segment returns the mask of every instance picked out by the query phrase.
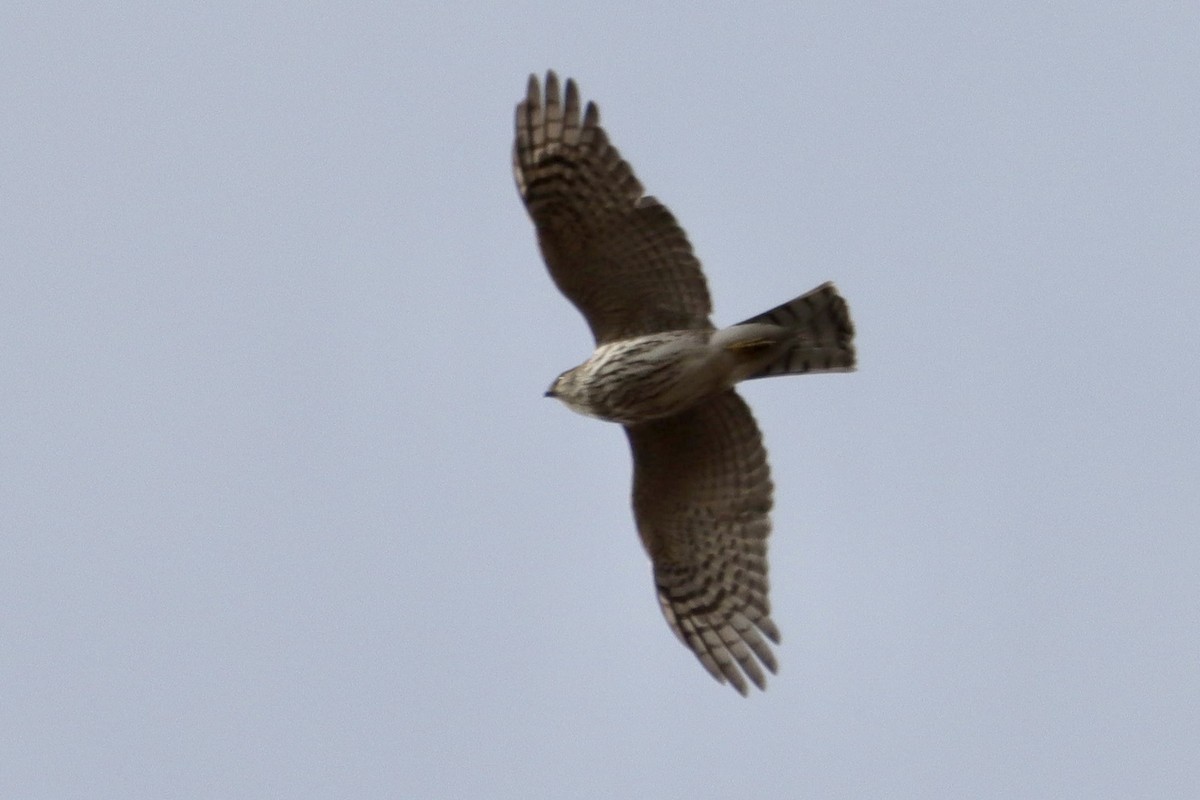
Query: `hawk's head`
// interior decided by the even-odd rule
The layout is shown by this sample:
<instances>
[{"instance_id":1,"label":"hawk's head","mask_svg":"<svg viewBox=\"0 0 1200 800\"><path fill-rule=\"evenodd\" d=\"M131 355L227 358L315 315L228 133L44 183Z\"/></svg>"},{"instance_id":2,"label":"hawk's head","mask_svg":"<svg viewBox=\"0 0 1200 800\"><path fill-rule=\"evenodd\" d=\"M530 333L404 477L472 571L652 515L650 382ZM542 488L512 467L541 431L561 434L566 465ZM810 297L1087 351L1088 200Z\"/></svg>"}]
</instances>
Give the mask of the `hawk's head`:
<instances>
[{"instance_id":1,"label":"hawk's head","mask_svg":"<svg viewBox=\"0 0 1200 800\"><path fill-rule=\"evenodd\" d=\"M553 382L544 395L557 399L576 412L588 416L597 416L596 412L588 401L587 393L583 385L579 367L575 367L560 374Z\"/></svg>"}]
</instances>

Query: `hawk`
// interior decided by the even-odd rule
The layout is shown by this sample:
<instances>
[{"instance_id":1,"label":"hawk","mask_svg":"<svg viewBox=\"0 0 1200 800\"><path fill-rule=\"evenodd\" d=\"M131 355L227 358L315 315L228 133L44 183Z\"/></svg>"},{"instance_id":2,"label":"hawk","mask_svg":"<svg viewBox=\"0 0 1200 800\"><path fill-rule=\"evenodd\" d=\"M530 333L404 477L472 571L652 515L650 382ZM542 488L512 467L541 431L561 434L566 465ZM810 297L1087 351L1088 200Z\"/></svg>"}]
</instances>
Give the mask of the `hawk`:
<instances>
[{"instance_id":1,"label":"hawk","mask_svg":"<svg viewBox=\"0 0 1200 800\"><path fill-rule=\"evenodd\" d=\"M632 503L640 539L651 560L658 599L669 626L718 682L730 684L743 695L748 694L748 681L765 690L764 667L774 674L778 664L768 642L778 643L781 636L769 613L767 550L773 487L759 428L733 385L754 378L813 372L843 372L855 369L854 330L846 304L831 282L731 327L717 329L710 320L711 303L704 275L685 234L668 209L644 191L631 168L609 142L594 102L582 109L576 82L567 79L564 94L553 71L547 73L544 92L533 74L515 114L514 173L517 187L535 226L540 249L555 284L585 317L597 344L591 358L558 376L546 393L580 413L623 425L634 457Z\"/></svg>"}]
</instances>

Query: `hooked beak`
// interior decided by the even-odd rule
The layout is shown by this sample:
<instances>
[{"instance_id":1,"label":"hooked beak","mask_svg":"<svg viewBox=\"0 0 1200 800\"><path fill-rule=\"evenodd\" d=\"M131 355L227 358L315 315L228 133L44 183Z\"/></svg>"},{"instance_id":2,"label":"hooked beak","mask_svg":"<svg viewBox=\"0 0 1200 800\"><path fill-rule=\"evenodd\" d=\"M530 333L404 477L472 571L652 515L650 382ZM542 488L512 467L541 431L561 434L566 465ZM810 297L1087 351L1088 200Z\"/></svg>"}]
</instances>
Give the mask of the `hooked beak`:
<instances>
[{"instance_id":1,"label":"hooked beak","mask_svg":"<svg viewBox=\"0 0 1200 800\"><path fill-rule=\"evenodd\" d=\"M551 388L547 389L543 396L552 398L557 397L557 393L552 386Z\"/></svg>"}]
</instances>

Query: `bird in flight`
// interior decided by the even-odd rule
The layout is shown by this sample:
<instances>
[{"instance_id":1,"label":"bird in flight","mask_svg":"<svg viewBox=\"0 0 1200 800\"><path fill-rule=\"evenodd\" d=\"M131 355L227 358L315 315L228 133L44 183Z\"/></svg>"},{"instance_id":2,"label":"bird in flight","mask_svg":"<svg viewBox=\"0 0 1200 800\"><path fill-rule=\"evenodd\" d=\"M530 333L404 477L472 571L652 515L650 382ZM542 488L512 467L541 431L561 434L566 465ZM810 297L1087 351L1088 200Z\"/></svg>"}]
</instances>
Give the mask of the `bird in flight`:
<instances>
[{"instance_id":1,"label":"bird in flight","mask_svg":"<svg viewBox=\"0 0 1200 800\"><path fill-rule=\"evenodd\" d=\"M855 368L854 330L846 304L831 282L731 327L717 328L710 322L711 303L704 275L684 231L667 208L645 192L630 166L610 143L593 102L582 108L576 83L568 78L563 92L553 71L546 74L544 91L533 74L515 113L514 171L517 188L535 226L540 249L555 284L585 317L596 343L589 359L558 376L547 393L577 412L623 425L633 456L633 509L640 538L651 560L658 599L669 626L718 682L727 683L746 696L749 682L765 690L764 667L774 674L778 664L768 642L779 643L779 632L769 613L767 550L773 487L760 433L748 407L733 387L741 381L777 375L851 371Z\"/></svg>"}]
</instances>

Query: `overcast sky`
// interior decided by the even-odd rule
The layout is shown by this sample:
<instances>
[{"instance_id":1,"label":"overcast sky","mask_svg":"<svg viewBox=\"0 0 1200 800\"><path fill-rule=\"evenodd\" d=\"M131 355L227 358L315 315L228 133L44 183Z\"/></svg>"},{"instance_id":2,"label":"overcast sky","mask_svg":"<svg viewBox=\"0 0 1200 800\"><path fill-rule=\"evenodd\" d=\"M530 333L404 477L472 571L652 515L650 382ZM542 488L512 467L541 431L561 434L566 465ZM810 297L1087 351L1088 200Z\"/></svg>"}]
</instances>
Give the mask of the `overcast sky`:
<instances>
[{"instance_id":1,"label":"overcast sky","mask_svg":"<svg viewBox=\"0 0 1200 800\"><path fill-rule=\"evenodd\" d=\"M634 4L207 3L5 3L0 16L0 797L85 798L1186 798L1200 787L1200 14L1195 2ZM858 328L859 372L756 382L744 388L770 449L778 499L771 548L773 615L783 631L779 676L747 700L711 681L663 622L629 511L629 457L622 432L541 397L551 378L590 354L586 326L548 280L509 171L513 108L531 71L575 77L646 186L678 215L706 268L720 324L738 321L832 278L848 300Z\"/></svg>"}]
</instances>

